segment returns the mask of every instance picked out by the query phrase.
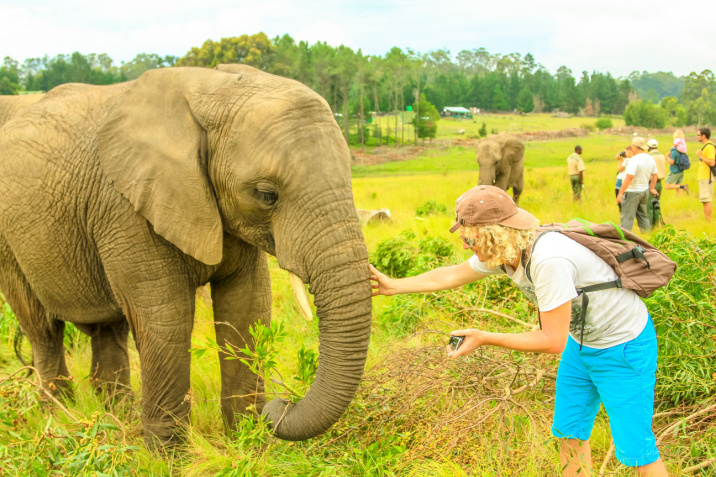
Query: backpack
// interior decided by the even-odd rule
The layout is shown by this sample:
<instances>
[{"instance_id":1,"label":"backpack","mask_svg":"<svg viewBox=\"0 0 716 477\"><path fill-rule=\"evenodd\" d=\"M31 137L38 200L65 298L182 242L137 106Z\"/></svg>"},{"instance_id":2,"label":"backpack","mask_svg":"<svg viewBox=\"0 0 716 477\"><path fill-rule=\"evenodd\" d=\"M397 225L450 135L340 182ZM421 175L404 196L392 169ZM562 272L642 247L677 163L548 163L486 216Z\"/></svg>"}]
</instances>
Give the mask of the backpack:
<instances>
[{"instance_id":1,"label":"backpack","mask_svg":"<svg viewBox=\"0 0 716 477\"><path fill-rule=\"evenodd\" d=\"M712 166L709 166L709 167L711 174L709 177L709 183L711 183L712 179L712 177L716 177L716 165ZM707 143L702 147L701 151L703 152L703 150L706 146L710 145L716 149L716 145L712 143ZM700 157L699 160L701 160Z\"/></svg>"},{"instance_id":2,"label":"backpack","mask_svg":"<svg viewBox=\"0 0 716 477\"><path fill-rule=\"evenodd\" d=\"M580 219L574 219L565 224L548 224L538 228L538 235L532 246L533 251L541 237L548 233L560 233L581 244L592 251L614 269L618 278L614 281L591 285L577 289L578 294L582 294L582 313L580 318L582 330L580 350L582 345L587 306L589 302L588 293L614 288L627 288L633 290L642 298L647 298L656 290L668 284L676 269L676 263L651 244L632 233L611 222L596 224ZM531 283L530 259L525 266L526 277Z\"/></svg>"},{"instance_id":3,"label":"backpack","mask_svg":"<svg viewBox=\"0 0 716 477\"><path fill-rule=\"evenodd\" d=\"M677 150L678 153L679 151L679 157L678 161L679 162L675 161L675 164L679 170L679 172L682 172L690 168L691 164L688 155ZM673 147L672 149L673 151L677 148Z\"/></svg>"}]
</instances>

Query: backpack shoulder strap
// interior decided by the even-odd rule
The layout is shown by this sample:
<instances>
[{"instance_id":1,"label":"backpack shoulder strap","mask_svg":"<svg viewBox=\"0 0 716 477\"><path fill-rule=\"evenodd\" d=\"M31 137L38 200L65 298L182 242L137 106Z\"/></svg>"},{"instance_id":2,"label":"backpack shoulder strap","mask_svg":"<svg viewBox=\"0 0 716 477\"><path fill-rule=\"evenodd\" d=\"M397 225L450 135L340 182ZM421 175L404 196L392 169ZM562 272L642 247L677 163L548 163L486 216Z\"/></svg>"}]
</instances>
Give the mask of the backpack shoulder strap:
<instances>
[{"instance_id":1,"label":"backpack shoulder strap","mask_svg":"<svg viewBox=\"0 0 716 477\"><path fill-rule=\"evenodd\" d=\"M533 283L531 275L531 266L532 260L536 246L538 242L542 237L551 232L558 232L558 230L547 230L540 233L535 239L532 245L531 250L530 256L526 264L522 263L525 268L525 273L526 277L530 283Z\"/></svg>"}]
</instances>

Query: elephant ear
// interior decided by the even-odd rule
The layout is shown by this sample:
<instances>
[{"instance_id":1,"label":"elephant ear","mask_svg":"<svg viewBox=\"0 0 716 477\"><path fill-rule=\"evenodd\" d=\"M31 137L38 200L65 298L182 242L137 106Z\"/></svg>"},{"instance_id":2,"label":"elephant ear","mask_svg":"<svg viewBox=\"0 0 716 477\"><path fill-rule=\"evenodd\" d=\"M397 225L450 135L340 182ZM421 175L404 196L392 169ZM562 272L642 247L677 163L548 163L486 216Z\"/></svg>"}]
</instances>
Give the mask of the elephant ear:
<instances>
[{"instance_id":1,"label":"elephant ear","mask_svg":"<svg viewBox=\"0 0 716 477\"><path fill-rule=\"evenodd\" d=\"M222 260L223 230L219 210L207 172L208 143L206 133L192 113L188 99L199 78L192 76L192 82L184 81L189 76L184 68L149 71L131 84L118 98L98 134L98 150L101 167L116 189L131 202L135 210L152 224L156 232L187 254L206 264L215 265Z\"/></svg>"}]
</instances>

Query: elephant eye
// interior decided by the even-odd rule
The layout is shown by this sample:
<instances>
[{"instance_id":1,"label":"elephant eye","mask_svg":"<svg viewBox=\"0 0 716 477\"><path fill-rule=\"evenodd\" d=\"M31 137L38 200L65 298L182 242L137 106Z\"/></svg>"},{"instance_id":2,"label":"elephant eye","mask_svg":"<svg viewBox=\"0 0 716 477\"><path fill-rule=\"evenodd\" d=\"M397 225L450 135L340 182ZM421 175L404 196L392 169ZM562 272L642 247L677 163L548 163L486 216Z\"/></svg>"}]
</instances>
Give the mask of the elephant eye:
<instances>
[{"instance_id":1,"label":"elephant eye","mask_svg":"<svg viewBox=\"0 0 716 477\"><path fill-rule=\"evenodd\" d=\"M275 204L278 199L278 194L274 191L265 191L257 190L258 198L265 204L271 206Z\"/></svg>"}]
</instances>

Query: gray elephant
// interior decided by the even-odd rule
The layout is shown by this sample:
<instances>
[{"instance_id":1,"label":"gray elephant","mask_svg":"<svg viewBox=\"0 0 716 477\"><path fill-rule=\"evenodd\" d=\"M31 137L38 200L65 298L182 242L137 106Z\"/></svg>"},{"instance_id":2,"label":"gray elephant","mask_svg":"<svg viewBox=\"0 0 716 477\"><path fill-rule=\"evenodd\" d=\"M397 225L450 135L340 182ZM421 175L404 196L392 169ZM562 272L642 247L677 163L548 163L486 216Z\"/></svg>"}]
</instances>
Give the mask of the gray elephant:
<instances>
[{"instance_id":1,"label":"gray elephant","mask_svg":"<svg viewBox=\"0 0 716 477\"><path fill-rule=\"evenodd\" d=\"M34 363L46 387L66 391L68 373L62 347L65 322L70 322L92 337L92 374L105 386L129 386L127 339L130 329L136 342L141 364L142 418L145 442L151 447L176 442L190 410L185 397L190 388L190 347L196 287L210 283L218 343L244 347L250 324L270 321L271 293L266 253L276 257L279 265L310 285L319 318L320 362L312 387L299 403L274 400L264 405L263 382L238 360L220 360L222 411L229 426L251 404L268 417L278 438L304 440L324 432L343 414L358 388L367 355L371 322L371 294L367 252L352 197L349 150L326 102L305 85L247 67L232 66L218 69L172 68L149 71L133 82L109 86L65 85L53 89L39 101L18 111L0 130L0 288L15 313L32 347Z\"/></svg>"},{"instance_id":2,"label":"gray elephant","mask_svg":"<svg viewBox=\"0 0 716 477\"><path fill-rule=\"evenodd\" d=\"M523 190L524 182L523 172L524 166L524 144L515 137L503 134L479 140L477 147L477 161L479 165L479 180L478 185L493 185L506 191L512 187L514 200L516 204Z\"/></svg>"}]
</instances>

